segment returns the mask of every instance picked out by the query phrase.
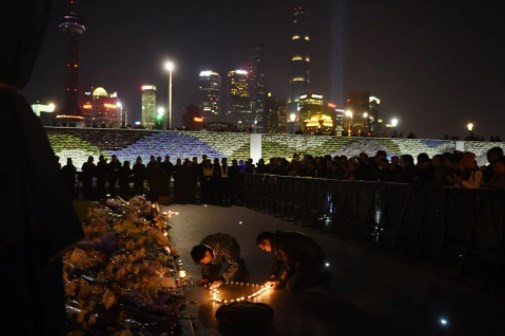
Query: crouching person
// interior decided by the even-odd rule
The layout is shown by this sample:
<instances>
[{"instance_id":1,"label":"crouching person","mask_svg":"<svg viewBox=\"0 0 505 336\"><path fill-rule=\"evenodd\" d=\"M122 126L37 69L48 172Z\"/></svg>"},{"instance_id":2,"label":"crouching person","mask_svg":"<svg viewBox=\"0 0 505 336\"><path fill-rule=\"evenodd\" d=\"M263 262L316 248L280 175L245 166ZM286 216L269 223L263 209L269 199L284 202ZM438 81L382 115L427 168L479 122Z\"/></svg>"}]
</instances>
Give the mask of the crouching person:
<instances>
[{"instance_id":1,"label":"crouching person","mask_svg":"<svg viewBox=\"0 0 505 336\"><path fill-rule=\"evenodd\" d=\"M321 248L317 242L302 233L276 231L274 232L263 232L259 234L256 240L256 245L262 250L269 253L273 253L274 257L270 275L270 281L266 284L276 288L285 286L286 290L291 293L298 292L308 288L321 286L327 288L330 274L323 271L324 261L324 255Z\"/></svg>"},{"instance_id":2,"label":"crouching person","mask_svg":"<svg viewBox=\"0 0 505 336\"><path fill-rule=\"evenodd\" d=\"M227 234L217 233L204 238L199 245L194 246L191 252L191 255L194 262L201 265L201 270L202 278L199 285L210 284L210 288L217 288L227 281L246 281L247 272L245 265L244 260L240 258L240 247L235 238ZM226 263L226 267L221 275L221 268Z\"/></svg>"}]
</instances>

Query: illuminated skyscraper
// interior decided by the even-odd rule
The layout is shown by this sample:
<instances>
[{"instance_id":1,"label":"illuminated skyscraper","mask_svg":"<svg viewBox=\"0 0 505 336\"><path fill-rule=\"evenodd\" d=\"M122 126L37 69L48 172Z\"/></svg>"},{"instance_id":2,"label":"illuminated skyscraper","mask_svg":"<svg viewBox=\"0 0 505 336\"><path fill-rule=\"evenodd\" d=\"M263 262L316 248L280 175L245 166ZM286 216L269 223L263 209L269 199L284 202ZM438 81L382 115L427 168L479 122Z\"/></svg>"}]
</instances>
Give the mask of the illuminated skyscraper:
<instances>
[{"instance_id":1,"label":"illuminated skyscraper","mask_svg":"<svg viewBox=\"0 0 505 336\"><path fill-rule=\"evenodd\" d=\"M254 117L257 122L257 131L262 131L266 128L265 93L265 72L264 68L265 66L264 47L250 47L248 50L247 60L248 58L249 87L251 103L251 107Z\"/></svg>"},{"instance_id":2,"label":"illuminated skyscraper","mask_svg":"<svg viewBox=\"0 0 505 336\"><path fill-rule=\"evenodd\" d=\"M245 70L228 71L229 89L228 116L237 123L239 128L248 128L253 126L255 117L251 109L251 104L249 88L248 72Z\"/></svg>"},{"instance_id":3,"label":"illuminated skyscraper","mask_svg":"<svg viewBox=\"0 0 505 336\"><path fill-rule=\"evenodd\" d=\"M84 121L80 107L79 109L78 95L79 61L79 43L80 35L86 30L81 17L78 13L76 7L77 0L68 0L68 9L63 18L63 20L59 26L66 35L66 44L65 67L64 81L65 89L64 104L57 117L58 122L72 125L83 125Z\"/></svg>"},{"instance_id":4,"label":"illuminated skyscraper","mask_svg":"<svg viewBox=\"0 0 505 336\"><path fill-rule=\"evenodd\" d=\"M156 101L156 86L150 85L143 85L142 88L142 121L143 125L147 128L152 128L155 126L157 114Z\"/></svg>"},{"instance_id":5,"label":"illuminated skyscraper","mask_svg":"<svg viewBox=\"0 0 505 336\"><path fill-rule=\"evenodd\" d=\"M300 2L297 2L293 8L293 32L291 36L292 44L292 55L291 57L292 69L290 81L290 94L288 104L289 114L294 113L298 116L300 96L308 93L309 83L310 83L309 72L310 55L309 50L310 35L307 26L307 7Z\"/></svg>"},{"instance_id":6,"label":"illuminated skyscraper","mask_svg":"<svg viewBox=\"0 0 505 336\"><path fill-rule=\"evenodd\" d=\"M220 102L221 82L220 75L216 72L208 70L200 72L199 79L200 105L201 110L203 111L203 115L205 119L215 119L219 116L220 108Z\"/></svg>"},{"instance_id":7,"label":"illuminated skyscraper","mask_svg":"<svg viewBox=\"0 0 505 336\"><path fill-rule=\"evenodd\" d=\"M265 104L265 133L282 133L286 132L287 113L286 102L285 100L280 101L274 97L272 93L269 91L266 95Z\"/></svg>"}]
</instances>

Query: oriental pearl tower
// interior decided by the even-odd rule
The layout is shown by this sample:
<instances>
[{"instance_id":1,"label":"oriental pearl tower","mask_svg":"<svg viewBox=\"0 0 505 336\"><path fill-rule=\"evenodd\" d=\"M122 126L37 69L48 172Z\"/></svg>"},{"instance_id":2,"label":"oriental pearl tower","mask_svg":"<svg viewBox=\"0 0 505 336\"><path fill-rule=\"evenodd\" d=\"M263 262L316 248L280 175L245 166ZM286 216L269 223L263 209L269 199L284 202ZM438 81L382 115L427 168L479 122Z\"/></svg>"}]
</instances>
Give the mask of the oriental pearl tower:
<instances>
[{"instance_id":1,"label":"oriental pearl tower","mask_svg":"<svg viewBox=\"0 0 505 336\"><path fill-rule=\"evenodd\" d=\"M68 8L59 27L61 28L66 35L66 51L65 60L64 83L65 94L64 103L56 118L59 124L64 124L70 126L84 126L84 118L78 102L79 52L79 45L80 35L86 30L81 17L78 13L76 8L77 4L77 0L68 0Z\"/></svg>"}]
</instances>

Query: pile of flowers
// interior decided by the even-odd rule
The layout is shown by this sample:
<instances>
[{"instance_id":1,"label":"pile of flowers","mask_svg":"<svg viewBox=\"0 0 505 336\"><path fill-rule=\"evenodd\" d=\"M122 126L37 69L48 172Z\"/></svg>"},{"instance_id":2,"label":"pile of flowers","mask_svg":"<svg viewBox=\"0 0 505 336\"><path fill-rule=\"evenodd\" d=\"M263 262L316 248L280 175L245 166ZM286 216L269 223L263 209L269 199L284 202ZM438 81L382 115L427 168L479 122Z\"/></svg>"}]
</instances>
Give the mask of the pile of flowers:
<instances>
[{"instance_id":1,"label":"pile of flowers","mask_svg":"<svg viewBox=\"0 0 505 336\"><path fill-rule=\"evenodd\" d=\"M172 335L180 333L180 312L183 307L182 297L176 292L177 284L174 276L177 272L173 259L175 253L168 236L167 220L170 214L160 214L159 206L150 202L140 195L127 202L121 199L110 199L103 203L96 203L91 207L83 224L85 239L64 255L64 278L69 335Z\"/></svg>"}]
</instances>

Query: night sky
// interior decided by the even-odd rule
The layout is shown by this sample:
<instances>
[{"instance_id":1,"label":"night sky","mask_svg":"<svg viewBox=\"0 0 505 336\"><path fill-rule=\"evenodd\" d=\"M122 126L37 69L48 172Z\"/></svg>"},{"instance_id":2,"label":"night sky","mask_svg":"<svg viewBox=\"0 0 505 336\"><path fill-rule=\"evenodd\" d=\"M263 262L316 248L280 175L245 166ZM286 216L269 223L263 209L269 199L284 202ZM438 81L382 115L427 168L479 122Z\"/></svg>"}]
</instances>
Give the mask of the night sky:
<instances>
[{"instance_id":1,"label":"night sky","mask_svg":"<svg viewBox=\"0 0 505 336\"><path fill-rule=\"evenodd\" d=\"M441 137L445 134L465 135L465 123L474 121L476 133L486 136L499 135L505 139L505 12L499 8L500 1L410 0L348 0L346 18L345 71L343 77L346 90L368 91L382 100L381 111L384 118L396 117L400 119L400 132L412 131L419 137ZM174 81L174 121L176 125L180 122L184 106L197 102L198 75L201 70L213 69L225 76L227 71L244 66L247 45L264 45L266 49L266 82L268 89L281 98L287 98L290 66L291 0L228 1L172 0L80 0L80 7L87 29L81 40L80 71L80 89L101 85L111 92L117 91L123 103L131 111L130 115L135 121L140 119L140 85L153 84L158 86L160 104L166 104L167 77L162 70L162 61L168 57L177 63ZM31 81L24 91L29 100L55 101L61 106L63 93L64 36L57 26L64 12L64 1L58 0L55 4L40 57ZM311 90L329 96L331 92L331 46L336 37L331 35L331 19L330 0L310 0L311 58Z\"/></svg>"}]
</instances>

